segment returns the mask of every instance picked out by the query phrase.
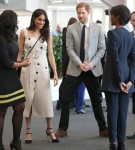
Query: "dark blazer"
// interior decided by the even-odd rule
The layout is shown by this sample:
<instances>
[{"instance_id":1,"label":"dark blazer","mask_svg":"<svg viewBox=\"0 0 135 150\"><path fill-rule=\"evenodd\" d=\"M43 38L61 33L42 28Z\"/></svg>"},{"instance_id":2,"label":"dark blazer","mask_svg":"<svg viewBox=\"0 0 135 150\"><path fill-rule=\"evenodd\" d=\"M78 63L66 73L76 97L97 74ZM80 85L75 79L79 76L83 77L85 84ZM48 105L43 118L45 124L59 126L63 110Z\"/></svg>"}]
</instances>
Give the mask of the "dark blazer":
<instances>
[{"instance_id":1,"label":"dark blazer","mask_svg":"<svg viewBox=\"0 0 135 150\"><path fill-rule=\"evenodd\" d=\"M66 46L66 37L67 27L64 27L62 33L62 73L64 77L66 74L67 69L69 62L69 57L67 53Z\"/></svg>"},{"instance_id":2,"label":"dark blazer","mask_svg":"<svg viewBox=\"0 0 135 150\"><path fill-rule=\"evenodd\" d=\"M132 34L124 28L123 27L121 28L117 28L113 30L108 32L108 40L107 55L107 59L104 68L103 73L103 77L102 90L104 91L108 91L116 93L122 92L121 91L118 84L121 82L125 82L130 81L134 82L135 80L135 43ZM128 92L132 92L135 90L134 87L134 83Z\"/></svg>"}]
</instances>

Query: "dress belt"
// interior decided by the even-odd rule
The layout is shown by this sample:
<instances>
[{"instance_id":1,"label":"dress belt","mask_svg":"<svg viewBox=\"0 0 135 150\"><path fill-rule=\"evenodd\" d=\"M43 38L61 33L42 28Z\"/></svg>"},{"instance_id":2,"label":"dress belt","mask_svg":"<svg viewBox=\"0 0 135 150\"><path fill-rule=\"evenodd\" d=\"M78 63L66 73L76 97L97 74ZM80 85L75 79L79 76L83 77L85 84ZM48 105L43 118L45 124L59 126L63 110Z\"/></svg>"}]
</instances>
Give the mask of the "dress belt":
<instances>
[{"instance_id":1,"label":"dress belt","mask_svg":"<svg viewBox=\"0 0 135 150\"><path fill-rule=\"evenodd\" d=\"M35 53L35 54L28 55L30 56L27 58L32 58L37 59L45 57L44 54Z\"/></svg>"}]
</instances>

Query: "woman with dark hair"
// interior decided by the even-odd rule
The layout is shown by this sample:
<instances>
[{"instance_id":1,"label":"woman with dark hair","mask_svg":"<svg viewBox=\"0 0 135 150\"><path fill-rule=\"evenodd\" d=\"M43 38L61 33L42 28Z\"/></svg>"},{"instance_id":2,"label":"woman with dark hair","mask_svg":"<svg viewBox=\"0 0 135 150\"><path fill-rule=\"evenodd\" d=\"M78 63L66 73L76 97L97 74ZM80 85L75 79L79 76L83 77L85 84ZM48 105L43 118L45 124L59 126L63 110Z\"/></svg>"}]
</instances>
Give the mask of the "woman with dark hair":
<instances>
[{"instance_id":1,"label":"woman with dark hair","mask_svg":"<svg viewBox=\"0 0 135 150\"><path fill-rule=\"evenodd\" d=\"M107 112L108 126L109 134L110 150L116 150L116 142L118 142L117 150L125 150L126 125L128 108L129 101L129 97L131 92L135 91L134 83L135 79L135 43L133 37L130 32L125 29L124 26L128 23L130 19L130 15L131 15L129 10L126 6L122 5L118 5L111 8L110 13L110 18L111 24L115 26L115 29L108 32L108 41L107 54L107 58L106 62L104 66L103 78L102 89L105 93L106 100L107 102Z\"/></svg>"},{"instance_id":2,"label":"woman with dark hair","mask_svg":"<svg viewBox=\"0 0 135 150\"><path fill-rule=\"evenodd\" d=\"M26 118L26 136L25 143L32 143L31 134L31 118L32 116L37 117L41 117L46 118L47 126L46 132L47 136L50 136L50 138L54 143L59 142L59 141L55 136L52 129L52 119L50 119L54 116L53 111L52 99L51 94L50 81L50 77L48 63L46 55L46 53L48 54L48 58L52 68L54 75L54 86L58 84L58 78L56 69L55 60L53 53L52 46L52 37L50 33L49 21L47 15L45 11L41 9L38 9L33 12L31 19L30 25L28 28L21 31L20 35L19 50L18 61L21 61L22 53L24 49L25 55L25 57L29 58L31 63L31 64L26 70L26 68L22 68L20 77L24 90L24 92L26 96L26 101L25 106L24 115ZM32 46L34 48L31 50Z\"/></svg>"},{"instance_id":3,"label":"woman with dark hair","mask_svg":"<svg viewBox=\"0 0 135 150\"><path fill-rule=\"evenodd\" d=\"M30 65L29 59L26 59L19 63L17 63L18 48L16 44L15 43L16 32L17 26L17 17L16 13L11 10L5 10L0 16L0 150L5 150L2 139L4 122L5 117L7 110L8 107L12 106L14 112L13 115L12 119L13 131L13 139L10 145L11 150L14 149L18 150L22 150L21 145L20 137L21 127L22 129L23 114L25 98L24 91L23 89L17 73L16 68L21 67L26 67Z\"/></svg>"}]
</instances>

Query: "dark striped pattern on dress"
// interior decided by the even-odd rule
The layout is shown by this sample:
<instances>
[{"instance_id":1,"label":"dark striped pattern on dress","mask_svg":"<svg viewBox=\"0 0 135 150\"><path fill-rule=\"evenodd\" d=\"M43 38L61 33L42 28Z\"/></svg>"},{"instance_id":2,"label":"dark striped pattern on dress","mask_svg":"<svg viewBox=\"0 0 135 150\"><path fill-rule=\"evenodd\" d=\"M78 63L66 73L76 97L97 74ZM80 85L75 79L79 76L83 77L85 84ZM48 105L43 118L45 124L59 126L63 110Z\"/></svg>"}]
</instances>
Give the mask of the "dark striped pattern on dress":
<instances>
[{"instance_id":1,"label":"dark striped pattern on dress","mask_svg":"<svg viewBox=\"0 0 135 150\"><path fill-rule=\"evenodd\" d=\"M25 97L24 92L24 91L25 90L22 89L18 90L12 93L3 95L0 95L0 104L4 104L17 101L17 100L22 98Z\"/></svg>"}]
</instances>

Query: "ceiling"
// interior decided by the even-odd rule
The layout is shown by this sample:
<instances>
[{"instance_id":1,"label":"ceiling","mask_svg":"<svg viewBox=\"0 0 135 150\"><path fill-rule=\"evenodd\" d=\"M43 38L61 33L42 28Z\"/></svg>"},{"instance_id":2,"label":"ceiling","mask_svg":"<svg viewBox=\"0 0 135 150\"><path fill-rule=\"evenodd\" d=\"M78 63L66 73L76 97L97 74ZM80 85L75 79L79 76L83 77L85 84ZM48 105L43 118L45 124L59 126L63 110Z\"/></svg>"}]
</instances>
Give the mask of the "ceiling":
<instances>
[{"instance_id":1,"label":"ceiling","mask_svg":"<svg viewBox=\"0 0 135 150\"><path fill-rule=\"evenodd\" d=\"M48 0L49 3L71 3L76 2L74 3L85 2L100 2L100 0Z\"/></svg>"},{"instance_id":2,"label":"ceiling","mask_svg":"<svg viewBox=\"0 0 135 150\"><path fill-rule=\"evenodd\" d=\"M102 3L101 0L48 0L48 5L75 5L80 2L84 2L93 3Z\"/></svg>"},{"instance_id":3,"label":"ceiling","mask_svg":"<svg viewBox=\"0 0 135 150\"><path fill-rule=\"evenodd\" d=\"M106 5L102 3L101 0L48 0L48 3L47 8L51 10L72 10L72 9L74 10L77 3L82 2L86 2L90 3L91 7L95 6L97 7L104 6ZM14 4L12 3L16 1L17 2L21 1L20 3L19 2L17 6L16 4L16 9L14 9L18 15L31 15L31 12L24 9L21 9L23 5L22 6L23 2L21 0L17 1L19 0L0 0L0 14L4 9L3 10L4 6L6 10L8 8L9 10L8 5L11 9L12 8L14 7L10 5ZM20 8L19 6L20 5Z\"/></svg>"},{"instance_id":4,"label":"ceiling","mask_svg":"<svg viewBox=\"0 0 135 150\"><path fill-rule=\"evenodd\" d=\"M71 10L76 8L74 7L78 4L77 3L81 2L85 2L90 3L90 6L93 7L93 6L98 7L104 7L108 5L104 4L101 0L48 0L48 9L57 10L69 10L67 9Z\"/></svg>"}]
</instances>

